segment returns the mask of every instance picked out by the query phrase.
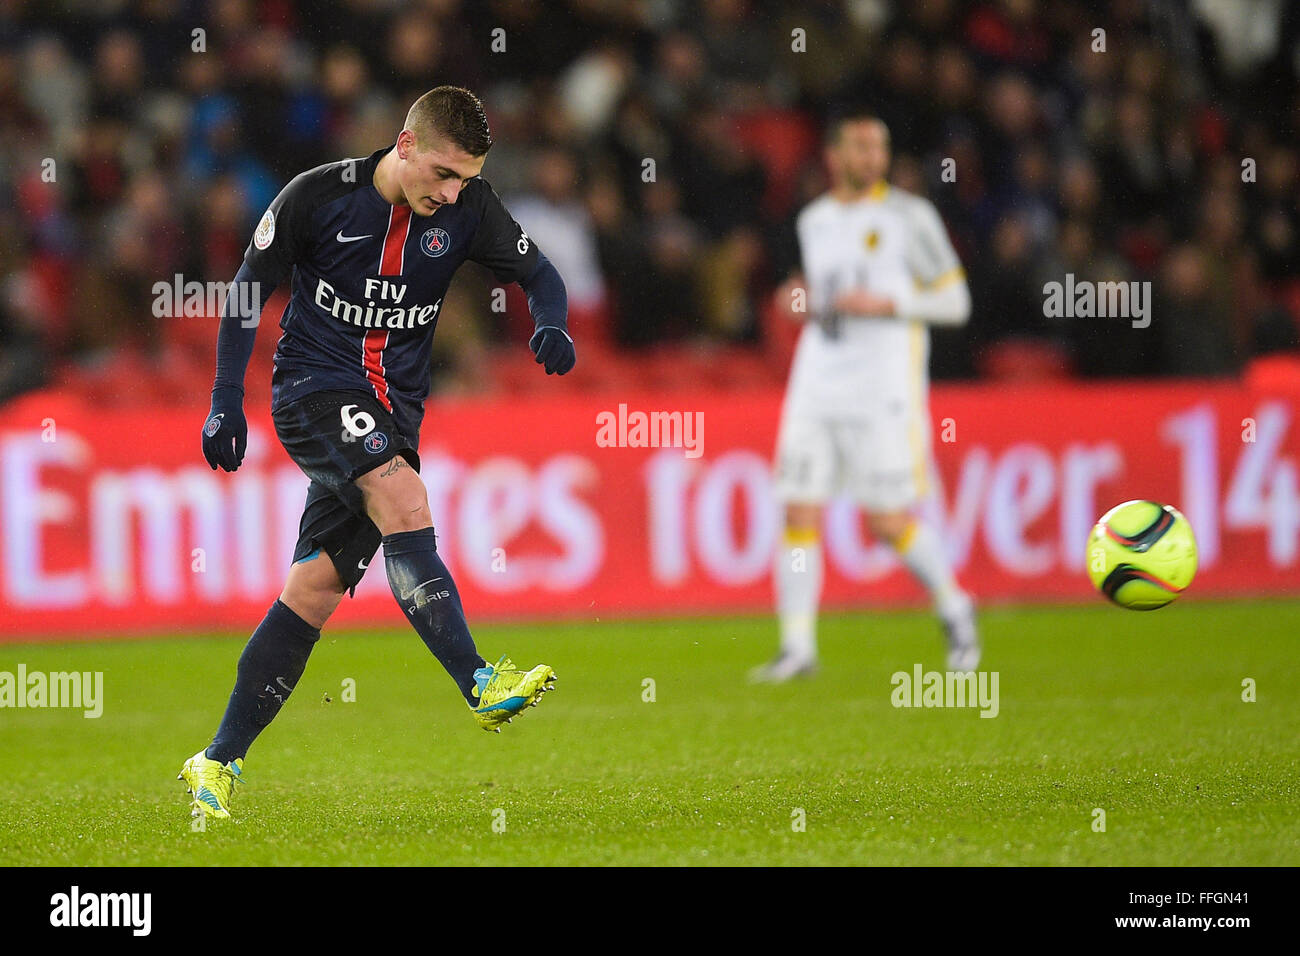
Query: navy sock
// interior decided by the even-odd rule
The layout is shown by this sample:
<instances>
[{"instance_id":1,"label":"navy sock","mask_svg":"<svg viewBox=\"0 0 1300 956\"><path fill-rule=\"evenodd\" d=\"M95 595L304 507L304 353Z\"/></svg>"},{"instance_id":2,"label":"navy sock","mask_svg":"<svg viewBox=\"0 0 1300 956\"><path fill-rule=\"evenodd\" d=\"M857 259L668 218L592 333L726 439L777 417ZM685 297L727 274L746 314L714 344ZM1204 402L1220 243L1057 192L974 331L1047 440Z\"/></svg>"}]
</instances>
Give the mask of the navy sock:
<instances>
[{"instance_id":1,"label":"navy sock","mask_svg":"<svg viewBox=\"0 0 1300 956\"><path fill-rule=\"evenodd\" d=\"M276 716L304 671L309 656L320 635L319 629L313 627L277 599L252 635L238 660L236 683L217 733L205 753L207 757L225 764L234 759L243 758L258 735Z\"/></svg>"},{"instance_id":2,"label":"navy sock","mask_svg":"<svg viewBox=\"0 0 1300 956\"><path fill-rule=\"evenodd\" d=\"M477 651L468 627L459 594L448 570L436 551L436 536L433 528L385 535L382 540L387 574L392 592L410 622L427 646L452 677L468 702L477 705L473 672L486 664Z\"/></svg>"}]
</instances>

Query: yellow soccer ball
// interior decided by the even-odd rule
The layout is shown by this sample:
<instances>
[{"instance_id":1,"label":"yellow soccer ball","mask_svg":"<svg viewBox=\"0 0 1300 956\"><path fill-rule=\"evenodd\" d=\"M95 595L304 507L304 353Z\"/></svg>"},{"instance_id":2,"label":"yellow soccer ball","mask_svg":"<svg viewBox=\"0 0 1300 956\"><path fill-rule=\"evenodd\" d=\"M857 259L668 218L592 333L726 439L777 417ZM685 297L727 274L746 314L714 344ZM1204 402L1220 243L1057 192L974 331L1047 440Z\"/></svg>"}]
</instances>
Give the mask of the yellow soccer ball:
<instances>
[{"instance_id":1,"label":"yellow soccer ball","mask_svg":"<svg viewBox=\"0 0 1300 956\"><path fill-rule=\"evenodd\" d=\"M1120 606L1135 610L1154 610L1170 603L1189 586L1196 572L1198 559L1195 539L1189 522L1175 507L1148 500L1131 500L1114 507L1099 519L1088 538L1087 565L1089 576L1097 590Z\"/></svg>"}]
</instances>

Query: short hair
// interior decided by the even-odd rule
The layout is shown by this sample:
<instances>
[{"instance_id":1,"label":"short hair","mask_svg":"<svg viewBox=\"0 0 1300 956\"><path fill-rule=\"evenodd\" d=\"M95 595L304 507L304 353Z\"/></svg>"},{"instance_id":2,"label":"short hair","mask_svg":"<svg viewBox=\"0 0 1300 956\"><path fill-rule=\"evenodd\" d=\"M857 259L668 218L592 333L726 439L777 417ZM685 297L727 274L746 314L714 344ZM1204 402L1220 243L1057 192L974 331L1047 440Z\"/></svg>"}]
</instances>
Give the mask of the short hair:
<instances>
[{"instance_id":1,"label":"short hair","mask_svg":"<svg viewBox=\"0 0 1300 956\"><path fill-rule=\"evenodd\" d=\"M833 115L826 127L825 141L829 146L839 142L844 127L850 123L869 122L878 124L884 131L887 145L892 139L887 125L874 113L867 110L849 110Z\"/></svg>"},{"instance_id":2,"label":"short hair","mask_svg":"<svg viewBox=\"0 0 1300 956\"><path fill-rule=\"evenodd\" d=\"M405 120L405 128L412 131L418 148L427 148L432 137L443 136L469 155L477 157L486 155L492 144L489 126L482 103L475 94L464 88L444 85L426 92L411 105Z\"/></svg>"}]
</instances>

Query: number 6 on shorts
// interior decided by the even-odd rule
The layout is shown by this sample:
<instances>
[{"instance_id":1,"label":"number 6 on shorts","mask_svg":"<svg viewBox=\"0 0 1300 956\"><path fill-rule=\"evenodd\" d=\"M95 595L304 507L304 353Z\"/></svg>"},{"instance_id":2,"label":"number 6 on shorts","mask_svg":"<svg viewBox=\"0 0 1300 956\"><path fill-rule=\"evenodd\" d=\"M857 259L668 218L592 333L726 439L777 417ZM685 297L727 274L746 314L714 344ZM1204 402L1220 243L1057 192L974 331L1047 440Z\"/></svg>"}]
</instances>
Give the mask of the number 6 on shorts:
<instances>
[{"instance_id":1,"label":"number 6 on shorts","mask_svg":"<svg viewBox=\"0 0 1300 956\"><path fill-rule=\"evenodd\" d=\"M351 411L357 408L357 404L349 404L341 407L340 412L342 423L347 432L358 438L363 437L375 428L375 422L373 417L363 410L352 416Z\"/></svg>"}]
</instances>

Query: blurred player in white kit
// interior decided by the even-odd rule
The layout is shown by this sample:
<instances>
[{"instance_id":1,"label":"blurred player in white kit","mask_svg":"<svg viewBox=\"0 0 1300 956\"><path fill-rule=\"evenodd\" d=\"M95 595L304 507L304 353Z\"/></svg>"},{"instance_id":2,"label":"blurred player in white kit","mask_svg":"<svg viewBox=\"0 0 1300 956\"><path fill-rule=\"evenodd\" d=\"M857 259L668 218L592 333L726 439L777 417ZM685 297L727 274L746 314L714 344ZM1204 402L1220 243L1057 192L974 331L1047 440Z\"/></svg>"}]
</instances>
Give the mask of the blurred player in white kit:
<instances>
[{"instance_id":1,"label":"blurred player in white kit","mask_svg":"<svg viewBox=\"0 0 1300 956\"><path fill-rule=\"evenodd\" d=\"M832 188L803 209L796 220L803 275L792 276L779 293L788 304L804 289L808 322L800 335L785 396L776 451L777 492L784 509L784 536L775 561L774 582L780 629L780 654L752 675L756 680L783 681L816 671L816 625L824 572L820 532L825 502L845 492L863 509L871 535L893 547L902 562L928 591L947 637L949 670L975 670L980 654L972 600L956 581L937 529L921 516L919 506L927 494L931 454L928 400L929 324L959 326L969 319L970 297L962 267L934 205L885 182L890 160L889 131L880 120L865 114L848 114L831 124L825 152Z\"/></svg>"}]
</instances>

